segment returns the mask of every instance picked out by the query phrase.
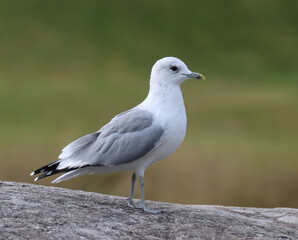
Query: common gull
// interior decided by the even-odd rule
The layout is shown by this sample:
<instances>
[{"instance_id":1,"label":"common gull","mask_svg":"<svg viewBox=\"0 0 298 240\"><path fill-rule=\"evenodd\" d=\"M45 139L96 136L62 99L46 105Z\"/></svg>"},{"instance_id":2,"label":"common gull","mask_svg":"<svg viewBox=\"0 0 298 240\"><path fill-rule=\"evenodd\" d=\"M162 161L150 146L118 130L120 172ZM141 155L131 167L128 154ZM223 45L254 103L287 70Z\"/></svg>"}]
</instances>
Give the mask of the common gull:
<instances>
[{"instance_id":1,"label":"common gull","mask_svg":"<svg viewBox=\"0 0 298 240\"><path fill-rule=\"evenodd\" d=\"M116 116L108 123L96 132L84 136L74 141L65 147L57 160L47 165L42 167L31 173L33 175L41 173L41 175L35 178L35 181L59 173L65 173L51 182L56 183L86 174L99 173L108 173L120 171L133 171L132 177L130 194L128 198L128 206L135 208L142 208L145 212L156 213L161 211L146 207L144 193L144 182L143 178L145 169L152 164L169 156L176 150L183 141L186 133L187 120L183 97L180 86L184 81L191 78L205 80L204 75L190 71L183 61L174 57L166 57L157 61L152 68L150 80L150 90L145 100L135 107ZM141 205L135 204L133 200L135 182L138 175L139 181L141 197Z\"/></svg>"}]
</instances>

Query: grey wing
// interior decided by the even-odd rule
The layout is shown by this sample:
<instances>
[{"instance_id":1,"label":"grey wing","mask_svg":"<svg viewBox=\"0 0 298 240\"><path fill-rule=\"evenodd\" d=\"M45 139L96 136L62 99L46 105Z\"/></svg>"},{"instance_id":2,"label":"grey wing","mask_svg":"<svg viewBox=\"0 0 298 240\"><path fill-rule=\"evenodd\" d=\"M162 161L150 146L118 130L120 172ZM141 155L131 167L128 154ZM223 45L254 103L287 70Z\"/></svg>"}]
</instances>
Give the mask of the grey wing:
<instances>
[{"instance_id":1,"label":"grey wing","mask_svg":"<svg viewBox=\"0 0 298 240\"><path fill-rule=\"evenodd\" d=\"M63 153L59 156L60 160L59 168L70 167L76 167L100 165L111 166L132 162L142 157L156 147L160 142L161 137L164 132L163 128L153 123L153 114L145 110L133 109L116 116L106 125L97 132L85 136L73 142L63 149Z\"/></svg>"}]
</instances>

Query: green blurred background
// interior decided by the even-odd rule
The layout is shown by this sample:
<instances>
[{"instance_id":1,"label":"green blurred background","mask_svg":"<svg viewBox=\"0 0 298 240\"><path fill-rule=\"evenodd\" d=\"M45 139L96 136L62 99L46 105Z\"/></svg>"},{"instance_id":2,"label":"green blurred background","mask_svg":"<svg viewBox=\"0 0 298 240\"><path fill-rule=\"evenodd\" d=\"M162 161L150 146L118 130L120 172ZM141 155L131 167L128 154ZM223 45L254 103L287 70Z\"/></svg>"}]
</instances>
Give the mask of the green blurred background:
<instances>
[{"instance_id":1,"label":"green blurred background","mask_svg":"<svg viewBox=\"0 0 298 240\"><path fill-rule=\"evenodd\" d=\"M203 73L207 81L190 80L182 86L188 117L188 128L185 141L175 154L147 169L145 175L146 199L191 204L214 204L265 207L298 207L298 130L297 126L298 110L298 0L271 0L187 1L84 1L2 0L0 6L0 180L19 181L34 183L29 173L39 167L57 159L61 149L71 141L86 134L97 130L115 115L134 106L143 100L148 91L150 70L157 59L167 56L180 57L192 71ZM106 175L97 174L78 178L58 184L63 187L125 196L129 194L131 172ZM50 185L52 178L42 180L36 184Z\"/></svg>"}]
</instances>

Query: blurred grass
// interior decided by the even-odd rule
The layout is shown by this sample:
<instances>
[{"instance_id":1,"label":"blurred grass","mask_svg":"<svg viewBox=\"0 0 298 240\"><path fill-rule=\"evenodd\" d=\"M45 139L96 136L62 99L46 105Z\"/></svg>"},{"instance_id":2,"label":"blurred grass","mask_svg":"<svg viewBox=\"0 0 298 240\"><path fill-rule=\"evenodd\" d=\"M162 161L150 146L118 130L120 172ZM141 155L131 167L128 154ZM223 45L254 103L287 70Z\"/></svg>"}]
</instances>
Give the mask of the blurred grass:
<instances>
[{"instance_id":1,"label":"blurred grass","mask_svg":"<svg viewBox=\"0 0 298 240\"><path fill-rule=\"evenodd\" d=\"M56 159L62 147L78 137L98 129L116 114L133 106L142 101L147 93L150 70L156 60L165 56L176 56L184 60L191 70L203 73L208 79L204 82L189 81L182 86L188 115L188 132L184 143L174 155L149 168L145 175L147 199L196 204L215 204L269 207L279 206L298 207L297 119L298 115L297 67L298 57L298 6L297 1L200 1L59 1L0 1L0 145L1 149L0 164L1 180L33 182L27 173ZM86 176L59 184L66 187L127 196L130 185L130 173L117 173L110 175L98 175ZM50 181L44 180L39 183L48 185Z\"/></svg>"}]
</instances>

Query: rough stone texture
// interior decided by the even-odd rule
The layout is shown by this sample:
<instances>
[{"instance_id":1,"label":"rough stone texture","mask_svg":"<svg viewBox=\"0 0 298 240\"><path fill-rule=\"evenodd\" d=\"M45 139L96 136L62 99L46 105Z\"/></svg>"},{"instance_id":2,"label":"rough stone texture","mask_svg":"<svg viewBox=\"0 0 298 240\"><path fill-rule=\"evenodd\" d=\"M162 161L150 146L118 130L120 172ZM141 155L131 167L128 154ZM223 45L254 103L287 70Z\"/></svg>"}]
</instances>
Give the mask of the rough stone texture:
<instances>
[{"instance_id":1,"label":"rough stone texture","mask_svg":"<svg viewBox=\"0 0 298 240\"><path fill-rule=\"evenodd\" d=\"M154 214L145 213L141 210L137 210L127 207L125 198L88 192L70 190L61 188L40 186L31 184L0 181L0 239L294 239L298 239L298 209L280 208L268 209L213 206L183 205L155 202L148 202L149 207L163 209L164 213Z\"/></svg>"}]
</instances>

